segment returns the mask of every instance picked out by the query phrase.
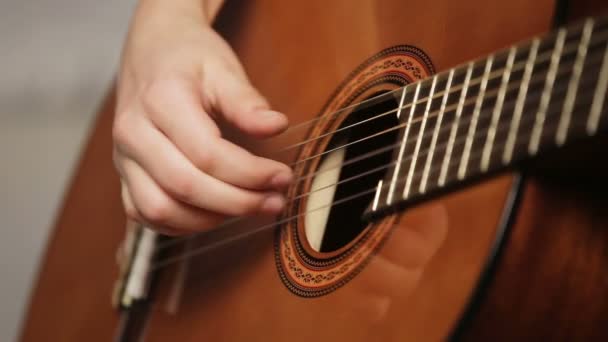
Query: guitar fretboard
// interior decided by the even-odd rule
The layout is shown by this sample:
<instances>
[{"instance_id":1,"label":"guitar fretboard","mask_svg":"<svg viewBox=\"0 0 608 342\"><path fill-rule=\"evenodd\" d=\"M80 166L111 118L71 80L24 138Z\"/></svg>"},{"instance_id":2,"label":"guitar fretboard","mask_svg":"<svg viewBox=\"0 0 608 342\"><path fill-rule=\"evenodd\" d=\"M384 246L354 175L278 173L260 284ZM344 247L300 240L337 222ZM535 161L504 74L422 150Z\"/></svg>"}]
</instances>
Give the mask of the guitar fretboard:
<instances>
[{"instance_id":1,"label":"guitar fretboard","mask_svg":"<svg viewBox=\"0 0 608 342\"><path fill-rule=\"evenodd\" d=\"M606 17L587 20L578 24L509 48L481 59L436 75L429 79L401 88L398 115L400 121L399 146L394 154L392 166L378 185L370 215L378 214L398 205L415 200L447 187L508 167L521 160L537 156L541 152L582 138L596 135L607 127L605 99L608 86L608 21Z\"/></svg>"}]
</instances>

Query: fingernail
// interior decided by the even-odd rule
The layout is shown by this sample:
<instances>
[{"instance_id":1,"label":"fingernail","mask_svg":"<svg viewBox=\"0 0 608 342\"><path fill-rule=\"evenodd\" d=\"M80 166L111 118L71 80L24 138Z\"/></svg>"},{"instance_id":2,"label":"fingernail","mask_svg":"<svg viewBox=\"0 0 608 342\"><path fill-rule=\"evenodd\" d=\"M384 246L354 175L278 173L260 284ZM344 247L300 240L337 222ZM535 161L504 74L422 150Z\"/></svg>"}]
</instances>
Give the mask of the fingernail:
<instances>
[{"instance_id":1,"label":"fingernail","mask_svg":"<svg viewBox=\"0 0 608 342\"><path fill-rule=\"evenodd\" d=\"M287 121L287 117L282 113L276 111L270 110L263 110L265 111L261 111L260 116L262 118L265 120L282 120Z\"/></svg>"},{"instance_id":2,"label":"fingernail","mask_svg":"<svg viewBox=\"0 0 608 342\"><path fill-rule=\"evenodd\" d=\"M291 171L281 171L272 178L271 182L271 186L278 189L282 189L286 187L292 182L293 176Z\"/></svg>"},{"instance_id":3,"label":"fingernail","mask_svg":"<svg viewBox=\"0 0 608 342\"><path fill-rule=\"evenodd\" d=\"M272 194L265 199L262 205L261 210L266 213L270 213L274 214L279 212L284 209L285 204L285 200L282 195L278 194Z\"/></svg>"},{"instance_id":4,"label":"fingernail","mask_svg":"<svg viewBox=\"0 0 608 342\"><path fill-rule=\"evenodd\" d=\"M284 117L284 114L281 113L273 110L263 110L259 113L263 116L271 118L274 117Z\"/></svg>"}]
</instances>

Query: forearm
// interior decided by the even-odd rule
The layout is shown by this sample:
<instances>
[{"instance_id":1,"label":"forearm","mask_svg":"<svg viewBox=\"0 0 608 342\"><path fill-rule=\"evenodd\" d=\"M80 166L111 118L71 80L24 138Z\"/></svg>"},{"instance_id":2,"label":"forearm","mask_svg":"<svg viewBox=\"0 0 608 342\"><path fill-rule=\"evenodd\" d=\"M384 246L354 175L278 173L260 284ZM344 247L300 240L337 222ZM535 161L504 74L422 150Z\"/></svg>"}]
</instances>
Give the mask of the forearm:
<instances>
[{"instance_id":1,"label":"forearm","mask_svg":"<svg viewBox=\"0 0 608 342\"><path fill-rule=\"evenodd\" d=\"M190 44L176 44L178 36L184 41L190 37L197 37L200 32L210 31L210 27L225 0L138 0L138 4L133 15L128 36L123 53L123 61L127 63L145 63L150 60L150 56L162 54L163 50L177 46L181 49Z\"/></svg>"},{"instance_id":2,"label":"forearm","mask_svg":"<svg viewBox=\"0 0 608 342\"><path fill-rule=\"evenodd\" d=\"M136 21L143 17L148 19L153 18L157 20L165 20L172 17L190 17L198 21L202 24L209 25L212 23L225 0L173 0L169 1L165 0L140 0L136 10L134 20Z\"/></svg>"}]
</instances>

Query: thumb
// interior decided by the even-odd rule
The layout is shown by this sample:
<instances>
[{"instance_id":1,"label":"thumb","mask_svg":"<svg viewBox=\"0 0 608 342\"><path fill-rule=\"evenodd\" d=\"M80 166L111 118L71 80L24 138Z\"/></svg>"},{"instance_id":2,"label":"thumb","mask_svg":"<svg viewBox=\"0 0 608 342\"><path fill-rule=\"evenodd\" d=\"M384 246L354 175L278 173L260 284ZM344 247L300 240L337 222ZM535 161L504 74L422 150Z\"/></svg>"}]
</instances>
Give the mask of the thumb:
<instances>
[{"instance_id":1,"label":"thumb","mask_svg":"<svg viewBox=\"0 0 608 342\"><path fill-rule=\"evenodd\" d=\"M222 79L214 83L214 107L228 122L244 132L257 137L268 137L276 135L284 131L288 125L287 117L283 114L276 111L271 110L269 105L265 98L255 89L245 77L240 77L227 71Z\"/></svg>"}]
</instances>

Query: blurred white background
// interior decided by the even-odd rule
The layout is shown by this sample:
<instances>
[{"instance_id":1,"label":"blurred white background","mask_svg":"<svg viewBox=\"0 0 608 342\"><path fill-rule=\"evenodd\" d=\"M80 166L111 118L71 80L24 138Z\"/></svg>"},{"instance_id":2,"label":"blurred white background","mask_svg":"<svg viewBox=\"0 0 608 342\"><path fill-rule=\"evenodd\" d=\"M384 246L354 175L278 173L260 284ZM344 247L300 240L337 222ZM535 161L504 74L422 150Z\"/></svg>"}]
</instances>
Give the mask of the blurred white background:
<instances>
[{"instance_id":1,"label":"blurred white background","mask_svg":"<svg viewBox=\"0 0 608 342\"><path fill-rule=\"evenodd\" d=\"M0 0L0 222L2 230L0 245L0 341L12 341L16 338L47 238L66 185L71 177L74 165L92 122L96 108L116 69L122 43L135 0Z\"/></svg>"}]
</instances>

